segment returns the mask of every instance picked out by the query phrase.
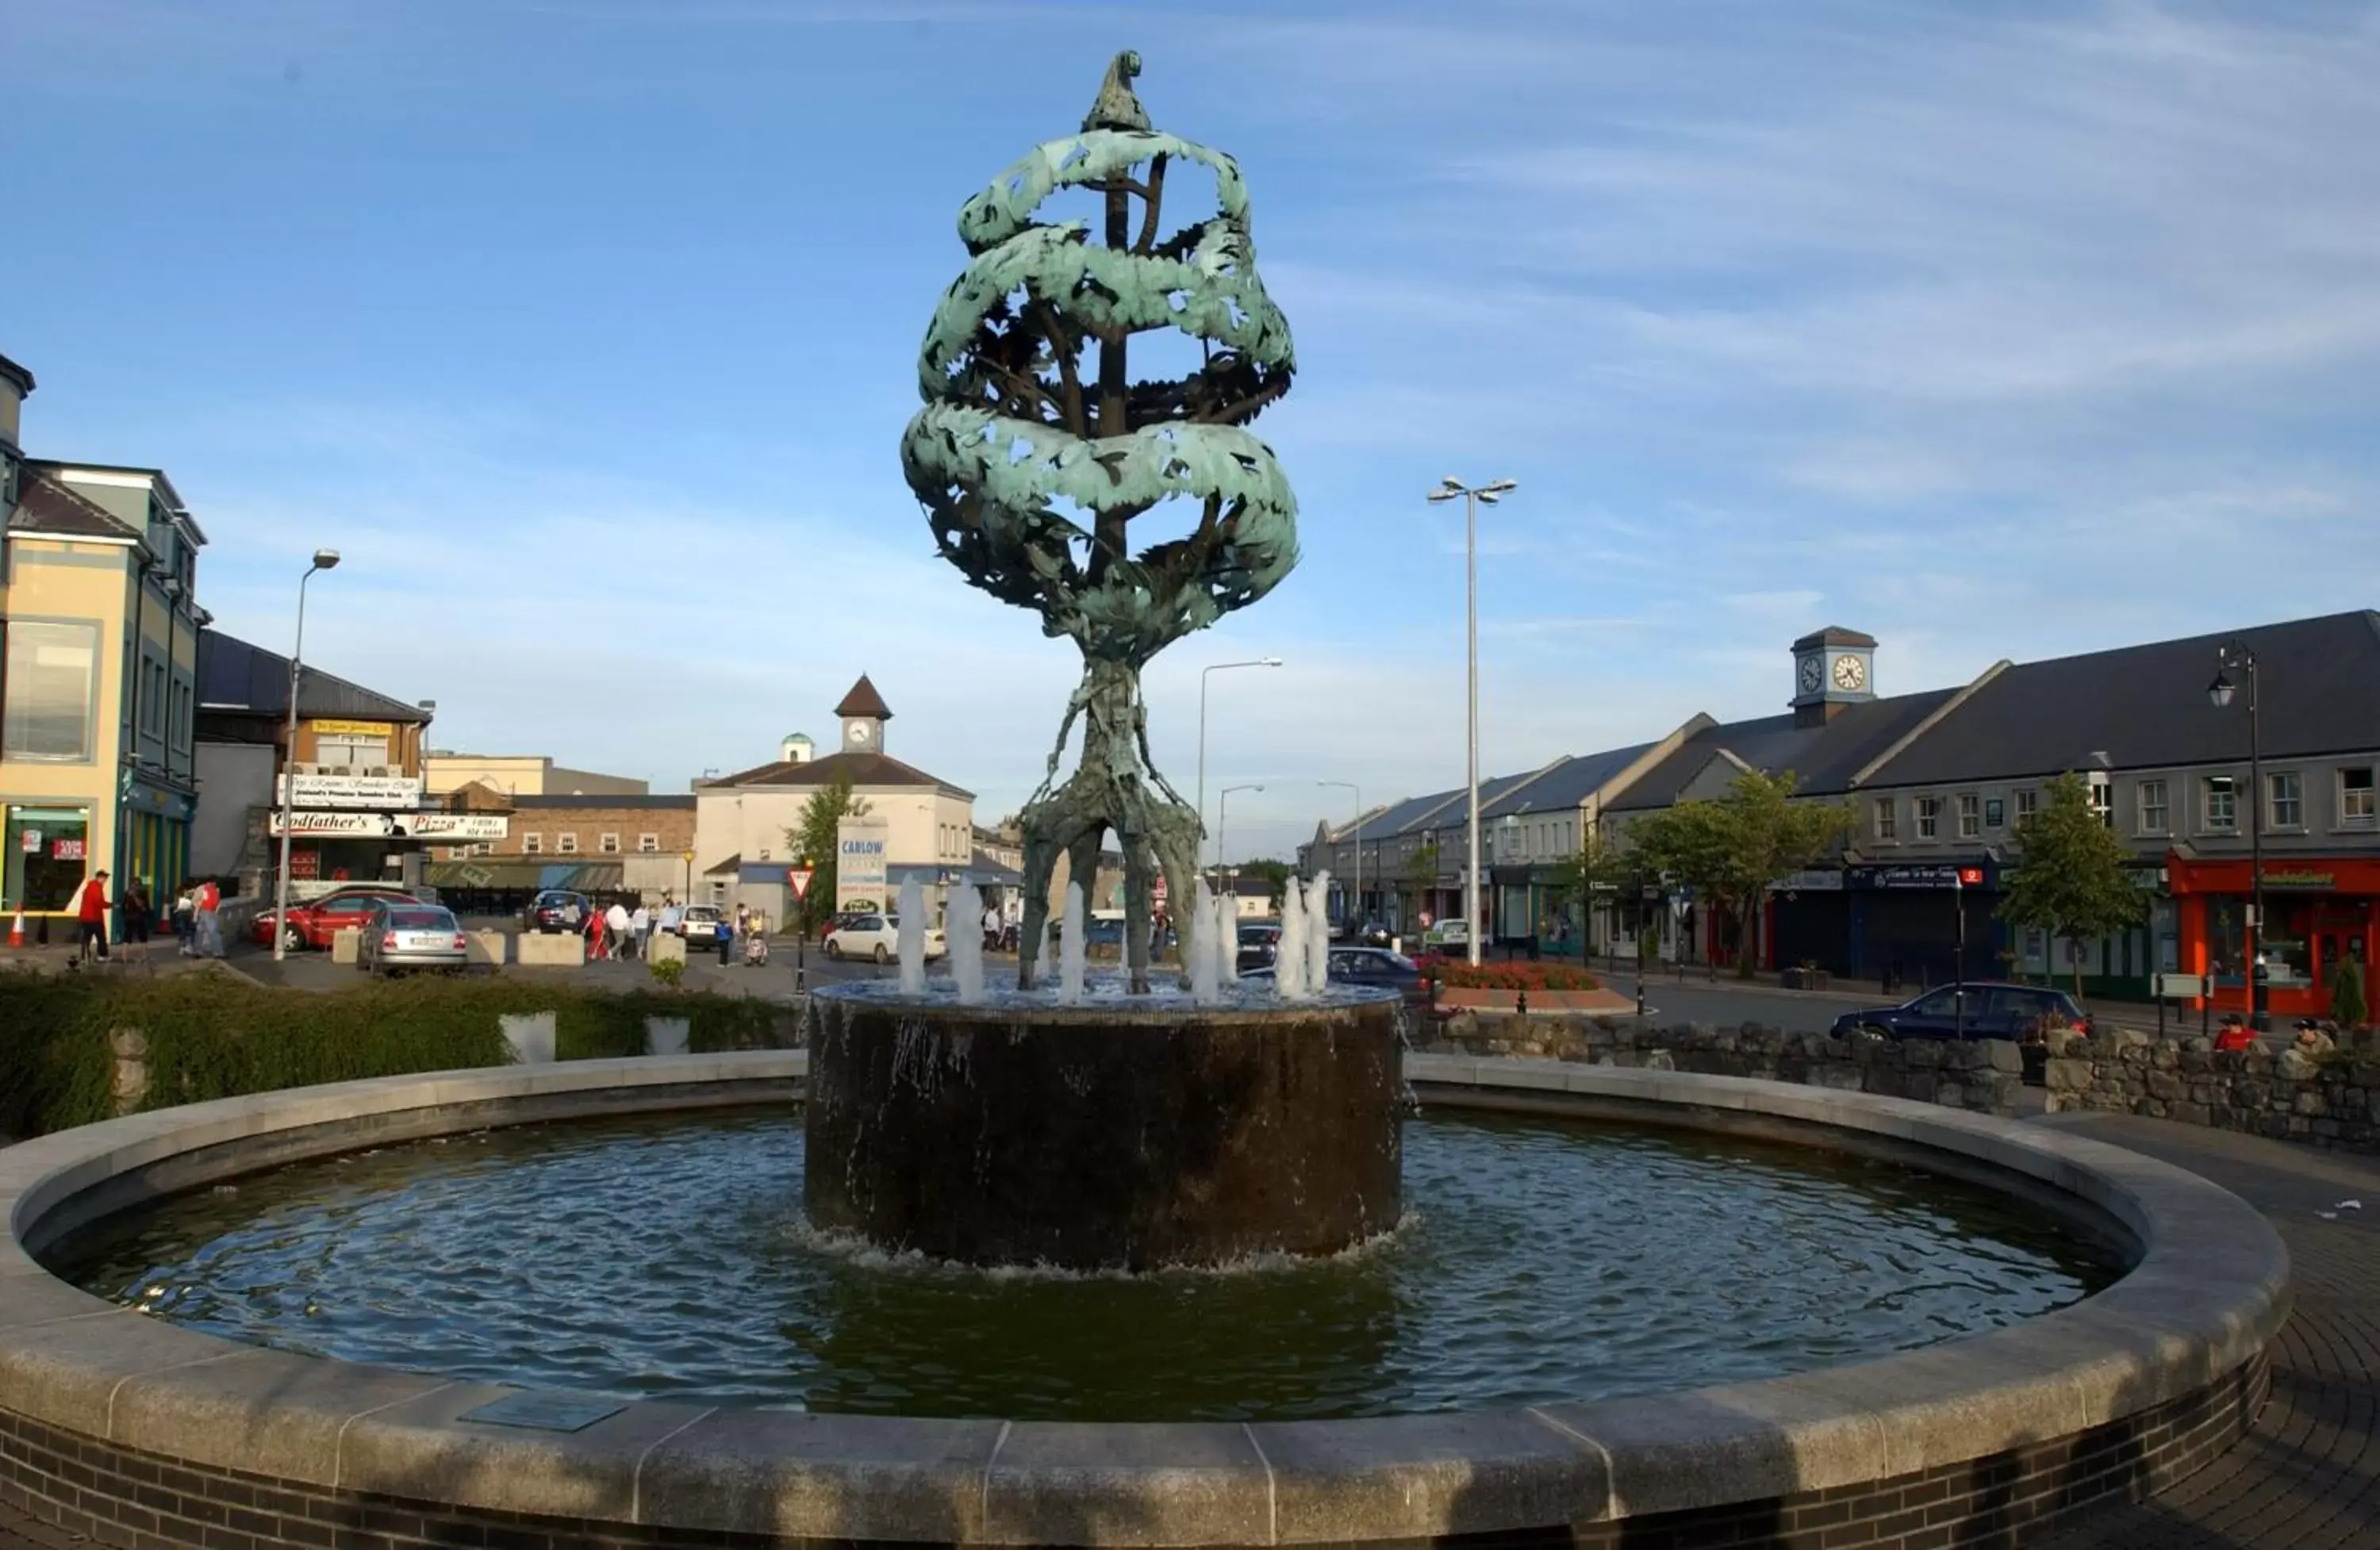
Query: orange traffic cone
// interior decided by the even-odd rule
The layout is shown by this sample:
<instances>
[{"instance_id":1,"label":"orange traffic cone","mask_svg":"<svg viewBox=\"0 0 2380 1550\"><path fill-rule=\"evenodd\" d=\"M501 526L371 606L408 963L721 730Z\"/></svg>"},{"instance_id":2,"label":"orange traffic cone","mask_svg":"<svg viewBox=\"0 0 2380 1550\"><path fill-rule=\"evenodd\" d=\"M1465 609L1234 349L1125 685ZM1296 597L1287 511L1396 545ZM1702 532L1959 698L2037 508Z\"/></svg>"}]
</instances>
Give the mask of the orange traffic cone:
<instances>
[{"instance_id":1,"label":"orange traffic cone","mask_svg":"<svg viewBox=\"0 0 2380 1550\"><path fill-rule=\"evenodd\" d=\"M8 944L11 949L21 949L25 944L25 918L20 905L15 914L9 934Z\"/></svg>"}]
</instances>

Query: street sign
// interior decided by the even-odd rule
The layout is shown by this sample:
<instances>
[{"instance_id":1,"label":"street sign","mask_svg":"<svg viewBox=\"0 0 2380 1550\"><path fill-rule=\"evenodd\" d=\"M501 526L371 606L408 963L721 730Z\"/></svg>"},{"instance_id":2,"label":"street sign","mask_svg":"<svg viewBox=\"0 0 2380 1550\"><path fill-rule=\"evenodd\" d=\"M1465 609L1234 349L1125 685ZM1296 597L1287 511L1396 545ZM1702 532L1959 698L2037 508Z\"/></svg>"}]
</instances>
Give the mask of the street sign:
<instances>
[{"instance_id":1,"label":"street sign","mask_svg":"<svg viewBox=\"0 0 2380 1550\"><path fill-rule=\"evenodd\" d=\"M787 873L787 881L796 900L805 899L813 875L813 869L807 867L791 867Z\"/></svg>"},{"instance_id":2,"label":"street sign","mask_svg":"<svg viewBox=\"0 0 2380 1550\"><path fill-rule=\"evenodd\" d=\"M1959 867L1957 875L1957 884L1961 887L1981 887L1984 881L1984 869L1977 866Z\"/></svg>"}]
</instances>

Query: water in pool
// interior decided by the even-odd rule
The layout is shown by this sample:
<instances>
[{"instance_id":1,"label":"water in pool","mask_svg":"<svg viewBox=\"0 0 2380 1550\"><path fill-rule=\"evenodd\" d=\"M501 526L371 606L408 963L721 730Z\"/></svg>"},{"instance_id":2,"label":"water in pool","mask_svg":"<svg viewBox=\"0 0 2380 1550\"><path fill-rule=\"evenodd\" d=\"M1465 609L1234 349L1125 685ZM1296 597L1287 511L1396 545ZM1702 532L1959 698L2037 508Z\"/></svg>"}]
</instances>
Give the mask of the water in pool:
<instances>
[{"instance_id":1,"label":"water in pool","mask_svg":"<svg viewBox=\"0 0 2380 1550\"><path fill-rule=\"evenodd\" d=\"M208 1332L273 1347L479 1380L837 1411L1115 1421L1334 1418L1607 1397L1767 1377L1904 1350L2034 1315L2086 1296L2120 1271L2106 1251L2016 1199L1895 1164L1685 1132L1528 1119L1422 1116L1405 1130L1406 1221L1392 1237L1329 1262L1085 1278L902 1262L813 1240L798 1217L804 1141L797 1113L770 1110L504 1129L301 1164L145 1208L86 1231L52 1255L57 1270L86 1288Z\"/></svg>"}]
</instances>

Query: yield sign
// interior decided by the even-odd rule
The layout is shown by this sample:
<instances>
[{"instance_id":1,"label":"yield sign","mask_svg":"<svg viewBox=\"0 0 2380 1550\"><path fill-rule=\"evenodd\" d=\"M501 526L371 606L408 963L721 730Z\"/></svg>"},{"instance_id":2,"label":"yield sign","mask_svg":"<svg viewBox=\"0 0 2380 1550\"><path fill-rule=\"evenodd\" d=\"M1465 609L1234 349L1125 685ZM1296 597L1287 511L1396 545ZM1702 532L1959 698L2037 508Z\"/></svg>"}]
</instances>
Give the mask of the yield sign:
<instances>
[{"instance_id":1,"label":"yield sign","mask_svg":"<svg viewBox=\"0 0 2380 1550\"><path fill-rule=\"evenodd\" d=\"M806 867L791 867L787 873L787 881L797 901L805 898L813 875L813 869Z\"/></svg>"}]
</instances>

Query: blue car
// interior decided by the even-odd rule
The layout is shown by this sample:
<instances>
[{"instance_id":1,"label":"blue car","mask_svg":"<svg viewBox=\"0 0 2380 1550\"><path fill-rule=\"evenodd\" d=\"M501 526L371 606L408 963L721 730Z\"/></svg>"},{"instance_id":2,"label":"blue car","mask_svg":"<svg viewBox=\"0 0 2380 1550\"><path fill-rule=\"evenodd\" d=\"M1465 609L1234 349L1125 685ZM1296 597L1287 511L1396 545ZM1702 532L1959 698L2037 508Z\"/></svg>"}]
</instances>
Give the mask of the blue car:
<instances>
[{"instance_id":1,"label":"blue car","mask_svg":"<svg viewBox=\"0 0 2380 1550\"><path fill-rule=\"evenodd\" d=\"M1844 1012L1834 1021L1831 1031L1837 1037L1861 1031L1889 1038L1910 1037L2029 1040L2038 1032L2059 1024L2088 1035L2091 1019L2068 993L2052 988L1999 982L1974 981L1931 990L1900 1005ZM1963 990L1963 1017L1959 1003Z\"/></svg>"}]
</instances>

